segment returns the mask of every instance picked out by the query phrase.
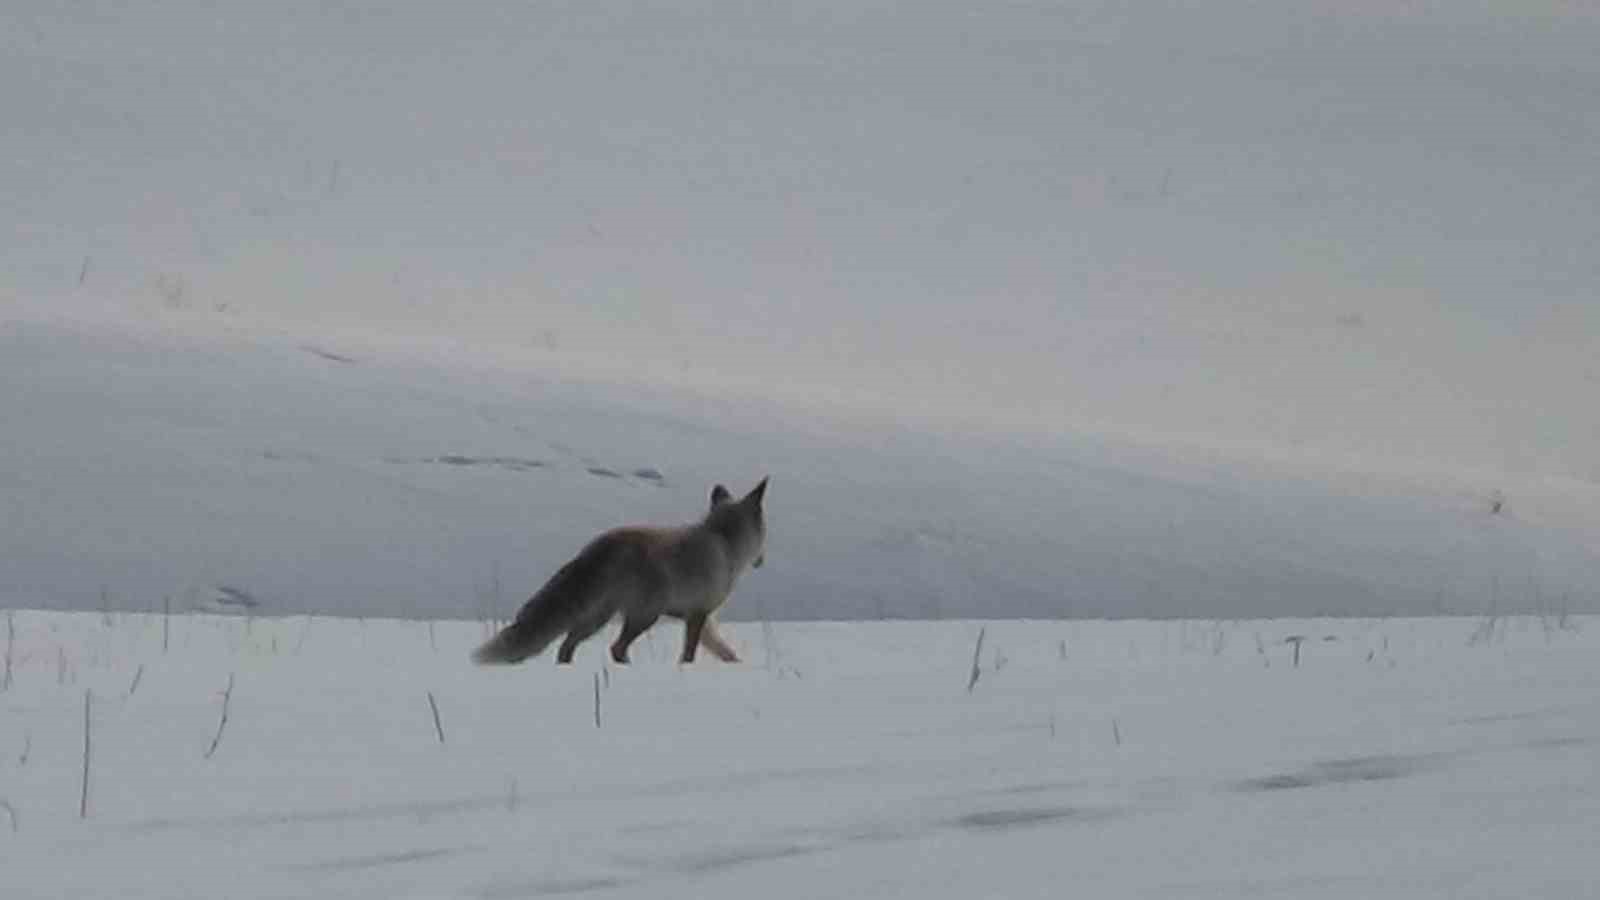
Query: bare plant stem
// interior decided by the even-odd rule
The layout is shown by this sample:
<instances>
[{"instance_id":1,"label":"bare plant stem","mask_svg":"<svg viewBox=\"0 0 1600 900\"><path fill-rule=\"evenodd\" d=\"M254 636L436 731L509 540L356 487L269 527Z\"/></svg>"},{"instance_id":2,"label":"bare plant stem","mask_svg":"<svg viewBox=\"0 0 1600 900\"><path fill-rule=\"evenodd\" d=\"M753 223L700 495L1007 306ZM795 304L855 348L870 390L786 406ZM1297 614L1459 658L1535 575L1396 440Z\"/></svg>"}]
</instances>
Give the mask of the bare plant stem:
<instances>
[{"instance_id":1,"label":"bare plant stem","mask_svg":"<svg viewBox=\"0 0 1600 900\"><path fill-rule=\"evenodd\" d=\"M86 688L84 704L84 741L82 774L80 800L80 819L86 819L88 810L89 786L92 744L91 739L91 714L92 692Z\"/></svg>"},{"instance_id":2,"label":"bare plant stem","mask_svg":"<svg viewBox=\"0 0 1600 900\"><path fill-rule=\"evenodd\" d=\"M429 691L427 695L430 706L438 740L441 745L445 745L446 741L442 726L440 715L437 703L433 692Z\"/></svg>"},{"instance_id":3,"label":"bare plant stem","mask_svg":"<svg viewBox=\"0 0 1600 900\"><path fill-rule=\"evenodd\" d=\"M773 666L775 653L773 628L770 620L763 617L762 625L763 645L765 651L766 659L765 668L770 671Z\"/></svg>"},{"instance_id":4,"label":"bare plant stem","mask_svg":"<svg viewBox=\"0 0 1600 900\"><path fill-rule=\"evenodd\" d=\"M981 676L980 659L982 646L987 628L981 628L975 646L971 671L967 688L969 694L973 691Z\"/></svg>"},{"instance_id":5,"label":"bare plant stem","mask_svg":"<svg viewBox=\"0 0 1600 900\"><path fill-rule=\"evenodd\" d=\"M1301 647L1306 638L1301 635L1294 635L1285 639L1285 643L1293 645L1293 668L1299 668L1300 663Z\"/></svg>"},{"instance_id":6,"label":"bare plant stem","mask_svg":"<svg viewBox=\"0 0 1600 900\"><path fill-rule=\"evenodd\" d=\"M311 616L307 616L301 632L297 640L294 652L296 656L300 655L307 638L310 632L313 620Z\"/></svg>"},{"instance_id":7,"label":"bare plant stem","mask_svg":"<svg viewBox=\"0 0 1600 900\"><path fill-rule=\"evenodd\" d=\"M204 759L211 759L217 749L224 732L225 727L228 720L231 695L234 684L234 675L231 673L223 695L221 712L217 730L211 743L204 755Z\"/></svg>"},{"instance_id":8,"label":"bare plant stem","mask_svg":"<svg viewBox=\"0 0 1600 900\"><path fill-rule=\"evenodd\" d=\"M9 690L13 683L13 666L15 635L14 612L7 612L7 641L4 665L3 681L0 681L0 690Z\"/></svg>"},{"instance_id":9,"label":"bare plant stem","mask_svg":"<svg viewBox=\"0 0 1600 900\"><path fill-rule=\"evenodd\" d=\"M145 667L142 663L138 668L126 695L131 698L138 689Z\"/></svg>"},{"instance_id":10,"label":"bare plant stem","mask_svg":"<svg viewBox=\"0 0 1600 900\"><path fill-rule=\"evenodd\" d=\"M595 726L598 730L602 724L601 715L601 704L600 677L599 673L595 673L593 677L594 719Z\"/></svg>"}]
</instances>

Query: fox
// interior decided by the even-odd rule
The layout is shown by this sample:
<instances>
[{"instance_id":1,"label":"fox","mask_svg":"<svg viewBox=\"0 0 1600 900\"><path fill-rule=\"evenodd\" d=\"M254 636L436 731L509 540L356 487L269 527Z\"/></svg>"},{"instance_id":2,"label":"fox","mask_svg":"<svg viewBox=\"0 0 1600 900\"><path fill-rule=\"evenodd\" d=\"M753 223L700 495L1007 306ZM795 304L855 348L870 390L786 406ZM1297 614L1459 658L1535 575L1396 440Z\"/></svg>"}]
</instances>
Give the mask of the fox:
<instances>
[{"instance_id":1,"label":"fox","mask_svg":"<svg viewBox=\"0 0 1600 900\"><path fill-rule=\"evenodd\" d=\"M769 478L764 478L738 501L723 484L713 485L708 512L699 521L676 527L626 526L603 532L560 568L521 608L512 622L472 652L473 661L481 665L516 664L538 655L559 637L565 636L557 652L557 664L570 664L577 647L621 615L622 629L610 648L612 661L626 666L631 644L663 616L684 620L685 630L680 663L693 663L700 645L724 662L738 663L739 657L718 632L715 619L744 571L764 565L766 529L764 503Z\"/></svg>"}]
</instances>

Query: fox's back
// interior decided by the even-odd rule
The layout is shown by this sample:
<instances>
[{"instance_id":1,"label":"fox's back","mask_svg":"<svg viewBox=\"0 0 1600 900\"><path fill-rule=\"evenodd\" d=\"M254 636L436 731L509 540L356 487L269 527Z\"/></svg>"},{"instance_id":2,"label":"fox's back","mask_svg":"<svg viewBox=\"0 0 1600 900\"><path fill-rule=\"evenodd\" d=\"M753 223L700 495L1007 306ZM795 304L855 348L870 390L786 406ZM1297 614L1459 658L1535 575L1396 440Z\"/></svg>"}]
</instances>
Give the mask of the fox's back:
<instances>
[{"instance_id":1,"label":"fox's back","mask_svg":"<svg viewBox=\"0 0 1600 900\"><path fill-rule=\"evenodd\" d=\"M622 527L602 534L594 543L604 546L617 575L641 577L664 586L668 595L667 607L669 612L679 613L719 604L732 587L734 562L730 547L722 536L701 524L678 527Z\"/></svg>"}]
</instances>

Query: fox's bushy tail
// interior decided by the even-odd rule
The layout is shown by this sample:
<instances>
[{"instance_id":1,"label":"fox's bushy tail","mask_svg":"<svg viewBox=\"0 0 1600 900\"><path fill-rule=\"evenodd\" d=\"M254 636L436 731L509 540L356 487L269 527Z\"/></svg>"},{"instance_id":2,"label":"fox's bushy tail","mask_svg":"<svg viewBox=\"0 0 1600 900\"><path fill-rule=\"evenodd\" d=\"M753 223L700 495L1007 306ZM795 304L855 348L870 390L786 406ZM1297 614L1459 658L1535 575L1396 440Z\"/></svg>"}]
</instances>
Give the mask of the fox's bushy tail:
<instances>
[{"instance_id":1,"label":"fox's bushy tail","mask_svg":"<svg viewBox=\"0 0 1600 900\"><path fill-rule=\"evenodd\" d=\"M473 661L481 665L504 664L513 664L521 662L541 651L562 632L558 629L552 628L543 633L523 622L513 622L477 648L472 655Z\"/></svg>"},{"instance_id":2,"label":"fox's bushy tail","mask_svg":"<svg viewBox=\"0 0 1600 900\"><path fill-rule=\"evenodd\" d=\"M598 540L560 569L520 610L515 620L475 650L471 658L478 664L516 664L538 654L557 638L568 632L590 611L588 607L603 600L603 570L609 549Z\"/></svg>"}]
</instances>

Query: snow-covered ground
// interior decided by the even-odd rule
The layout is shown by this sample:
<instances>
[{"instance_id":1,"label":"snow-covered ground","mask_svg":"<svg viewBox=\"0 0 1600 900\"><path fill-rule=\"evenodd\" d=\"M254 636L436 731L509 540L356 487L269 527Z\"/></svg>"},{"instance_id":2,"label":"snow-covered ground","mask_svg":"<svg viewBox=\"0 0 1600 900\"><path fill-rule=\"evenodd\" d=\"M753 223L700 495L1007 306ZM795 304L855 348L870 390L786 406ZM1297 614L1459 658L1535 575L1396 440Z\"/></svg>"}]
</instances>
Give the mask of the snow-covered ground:
<instances>
[{"instance_id":1,"label":"snow-covered ground","mask_svg":"<svg viewBox=\"0 0 1600 900\"><path fill-rule=\"evenodd\" d=\"M1590 612L1600 611L1600 253L1598 17L1583 3L923 2L144 4L13 0L0 8L0 602L10 611L0 715L0 895L7 897L1038 896L1591 897L1600 652ZM771 475L769 565L745 579L726 612L748 663L676 669L666 627L622 670L601 668L595 646L572 668L473 669L466 651L598 529L695 518L716 481L740 488ZM78 821L86 692L93 738L86 821ZM976 689L966 688L978 629L987 628Z\"/></svg>"},{"instance_id":2,"label":"snow-covered ground","mask_svg":"<svg viewBox=\"0 0 1600 900\"><path fill-rule=\"evenodd\" d=\"M682 628L662 627L639 645L632 668L602 667L603 637L562 670L543 657L519 668L478 669L464 663L482 623L369 620L16 612L10 686L0 694L0 844L6 898L341 897L1018 897L1573 898L1594 896L1593 827L1600 817L1595 765L1600 741L1600 623L1591 617L1262 621L743 623L727 628L747 662L680 667L670 661ZM85 693L92 693L88 817L81 821ZM985 629L977 684L967 691L979 628ZM232 681L226 724L217 740L223 690ZM1298 669L1286 638L1304 637Z\"/></svg>"}]
</instances>

